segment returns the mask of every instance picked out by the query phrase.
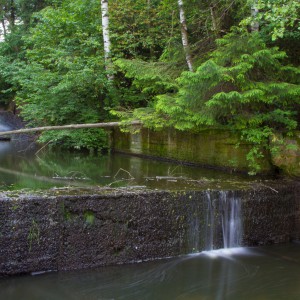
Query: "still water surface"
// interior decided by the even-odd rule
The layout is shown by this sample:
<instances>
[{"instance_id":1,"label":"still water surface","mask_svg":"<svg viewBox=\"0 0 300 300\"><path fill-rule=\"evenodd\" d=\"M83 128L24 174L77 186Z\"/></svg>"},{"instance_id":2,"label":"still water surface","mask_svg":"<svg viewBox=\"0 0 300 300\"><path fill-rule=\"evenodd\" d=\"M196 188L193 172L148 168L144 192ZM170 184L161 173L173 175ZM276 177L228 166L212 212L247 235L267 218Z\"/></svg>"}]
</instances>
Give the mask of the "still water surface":
<instances>
[{"instance_id":1,"label":"still water surface","mask_svg":"<svg viewBox=\"0 0 300 300\"><path fill-rule=\"evenodd\" d=\"M136 300L170 300L174 299L181 300L263 300L280 300L285 299L289 300L300 299L300 244L293 244L253 248L237 248L203 253L195 255L183 256L178 258L137 264L109 267L105 267L95 270L60 273L51 273L40 275L9 278L0 280L0 299L13 300L25 299L36 300L42 299L46 300L87 299L109 300L113 299Z\"/></svg>"},{"instance_id":2,"label":"still water surface","mask_svg":"<svg viewBox=\"0 0 300 300\"><path fill-rule=\"evenodd\" d=\"M41 275L6 278L0 280L0 299L15 300L23 299L27 300L43 299L47 300L74 299L97 299L101 300L118 299L132 300L139 299L163 300L174 299L198 300L231 299L300 299L300 244L256 248L244 248L213 251L171 259L123 266L105 267L95 270L60 273L49 273ZM232 185L249 182L249 178L238 175L226 174L216 171L191 167L170 163L114 154L102 156L97 156L63 152L51 152L45 149L39 150L34 144L18 139L8 142L0 141L0 190L28 189L32 190L68 186L83 187L100 186L135 186L155 188L175 188L184 189L199 188L208 183L210 188L222 186L227 181Z\"/></svg>"},{"instance_id":3,"label":"still water surface","mask_svg":"<svg viewBox=\"0 0 300 300\"><path fill-rule=\"evenodd\" d=\"M102 156L56 151L51 151L45 148L40 150L32 143L17 139L10 142L0 141L0 190L33 189L43 189L66 186L86 187L95 186L108 186L112 187L125 186L145 186L151 188L177 188L181 189L194 187L198 188L207 183L218 185L227 181L233 183L239 181L249 181L249 177L245 176L228 174L218 171L187 166L174 163L164 162L117 154L103 155Z\"/></svg>"}]
</instances>

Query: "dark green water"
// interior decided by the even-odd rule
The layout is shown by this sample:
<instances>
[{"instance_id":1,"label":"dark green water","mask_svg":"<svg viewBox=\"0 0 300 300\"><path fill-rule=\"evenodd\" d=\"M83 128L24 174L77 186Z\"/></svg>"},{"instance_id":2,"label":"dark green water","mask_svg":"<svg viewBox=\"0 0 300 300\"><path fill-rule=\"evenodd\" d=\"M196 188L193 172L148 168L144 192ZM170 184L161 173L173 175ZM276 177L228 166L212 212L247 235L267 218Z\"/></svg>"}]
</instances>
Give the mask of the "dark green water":
<instances>
[{"instance_id":1,"label":"dark green water","mask_svg":"<svg viewBox=\"0 0 300 300\"><path fill-rule=\"evenodd\" d=\"M23 141L15 140L11 142L0 142L0 190L10 190L27 189L31 190L67 186L85 187L94 186L108 186L112 187L125 186L145 186L151 188L198 188L203 186L218 187L228 181L231 185L238 184L242 181L247 182L249 178L236 175L227 174L219 171L186 166L178 164L152 160L118 154L98 156L93 155L54 151L50 151L46 149L40 151L31 143L27 143Z\"/></svg>"},{"instance_id":2,"label":"dark green water","mask_svg":"<svg viewBox=\"0 0 300 300\"><path fill-rule=\"evenodd\" d=\"M40 275L9 278L0 280L0 299L13 300L25 299L36 300L43 299L48 300L82 299L109 300L113 299L136 300L144 299L155 300L169 300L174 299L183 300L253 300L280 300L285 299L289 300L300 299L300 244L283 245L255 248L246 248L222 250L166 260L129 265L109 267L105 267L95 270L60 273L51 273Z\"/></svg>"}]
</instances>

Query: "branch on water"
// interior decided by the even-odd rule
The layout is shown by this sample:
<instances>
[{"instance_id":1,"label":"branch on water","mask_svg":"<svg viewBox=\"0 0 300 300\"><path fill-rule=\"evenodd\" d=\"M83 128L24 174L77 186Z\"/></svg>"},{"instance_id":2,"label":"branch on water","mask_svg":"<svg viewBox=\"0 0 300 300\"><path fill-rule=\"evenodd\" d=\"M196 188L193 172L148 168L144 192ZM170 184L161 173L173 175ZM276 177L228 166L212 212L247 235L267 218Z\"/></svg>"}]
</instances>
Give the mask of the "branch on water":
<instances>
[{"instance_id":1,"label":"branch on water","mask_svg":"<svg viewBox=\"0 0 300 300\"><path fill-rule=\"evenodd\" d=\"M14 134L20 134L38 132L56 130L70 130L88 128L109 128L125 126L133 126L142 125L142 121L132 121L127 123L119 122L96 123L88 124L76 124L57 126L49 126L32 128L28 128L16 130L8 131L2 131L0 132L0 136L4 136Z\"/></svg>"}]
</instances>

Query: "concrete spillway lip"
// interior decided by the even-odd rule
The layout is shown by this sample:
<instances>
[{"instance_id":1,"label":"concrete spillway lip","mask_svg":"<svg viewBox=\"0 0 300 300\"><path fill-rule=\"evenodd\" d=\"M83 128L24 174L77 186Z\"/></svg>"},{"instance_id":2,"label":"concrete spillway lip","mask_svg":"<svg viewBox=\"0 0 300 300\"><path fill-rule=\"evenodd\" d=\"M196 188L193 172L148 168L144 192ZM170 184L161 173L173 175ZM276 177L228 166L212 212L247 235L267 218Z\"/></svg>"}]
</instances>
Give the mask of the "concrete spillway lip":
<instances>
[{"instance_id":1,"label":"concrete spillway lip","mask_svg":"<svg viewBox=\"0 0 300 300\"><path fill-rule=\"evenodd\" d=\"M182 189L179 185L178 188L152 188L145 185L137 186L110 187L106 186L67 186L55 187L48 189L38 189L0 190L0 199L10 200L13 199L33 199L37 198L41 199L46 198L58 198L63 197L80 198L83 196L87 196L90 198L101 196L107 197L121 195L138 195L156 193L168 193L181 194L185 195L189 193L198 192L209 192L230 191L234 192L251 191L254 193L261 190L268 190L276 195L284 186L294 186L292 187L300 186L300 182L294 179L285 178L287 179L273 180L261 180L245 182L227 181L220 185L220 181L209 181L204 184L200 184L196 186L190 186L186 189Z\"/></svg>"}]
</instances>

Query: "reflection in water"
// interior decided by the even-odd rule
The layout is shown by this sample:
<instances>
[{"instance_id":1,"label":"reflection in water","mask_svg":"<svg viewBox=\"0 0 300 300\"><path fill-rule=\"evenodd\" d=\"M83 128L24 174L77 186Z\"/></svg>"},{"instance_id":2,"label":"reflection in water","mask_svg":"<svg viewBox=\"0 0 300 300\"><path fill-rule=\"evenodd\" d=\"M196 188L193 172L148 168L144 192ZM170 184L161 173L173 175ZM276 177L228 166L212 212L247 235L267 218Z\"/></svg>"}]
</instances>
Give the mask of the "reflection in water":
<instances>
[{"instance_id":1,"label":"reflection in water","mask_svg":"<svg viewBox=\"0 0 300 300\"><path fill-rule=\"evenodd\" d=\"M9 153L11 149L11 145L10 142L1 142L0 140L0 157L2 156L6 156L7 154L8 153Z\"/></svg>"},{"instance_id":2,"label":"reflection in water","mask_svg":"<svg viewBox=\"0 0 300 300\"><path fill-rule=\"evenodd\" d=\"M300 290L299 286L300 278L299 268L300 256L300 244L291 244L289 245L247 249L245 248L220 250L212 251L215 255L208 255L209 252L174 259L130 265L110 267L104 267L97 270L61 273L52 273L36 276L15 277L0 280L0 298L9 300L22 299L53 299L57 300L64 299L116 299L133 300L137 299L162 300L176 299L181 300L201 299L212 300L271 299L284 299L295 300L300 298Z\"/></svg>"},{"instance_id":3,"label":"reflection in water","mask_svg":"<svg viewBox=\"0 0 300 300\"><path fill-rule=\"evenodd\" d=\"M51 151L44 149L39 152L35 145L29 141L16 139L10 142L0 142L0 190L11 189L24 189L22 188L35 189L68 186L86 187L87 186L108 186L112 187L125 186L146 186L150 188L163 188L188 189L201 186L211 180L215 180L217 185L227 180L234 182L250 179L247 177L243 178L239 175L226 174L217 171L185 166L178 164L142 159L141 158L114 154L101 156L57 151Z\"/></svg>"}]
</instances>

